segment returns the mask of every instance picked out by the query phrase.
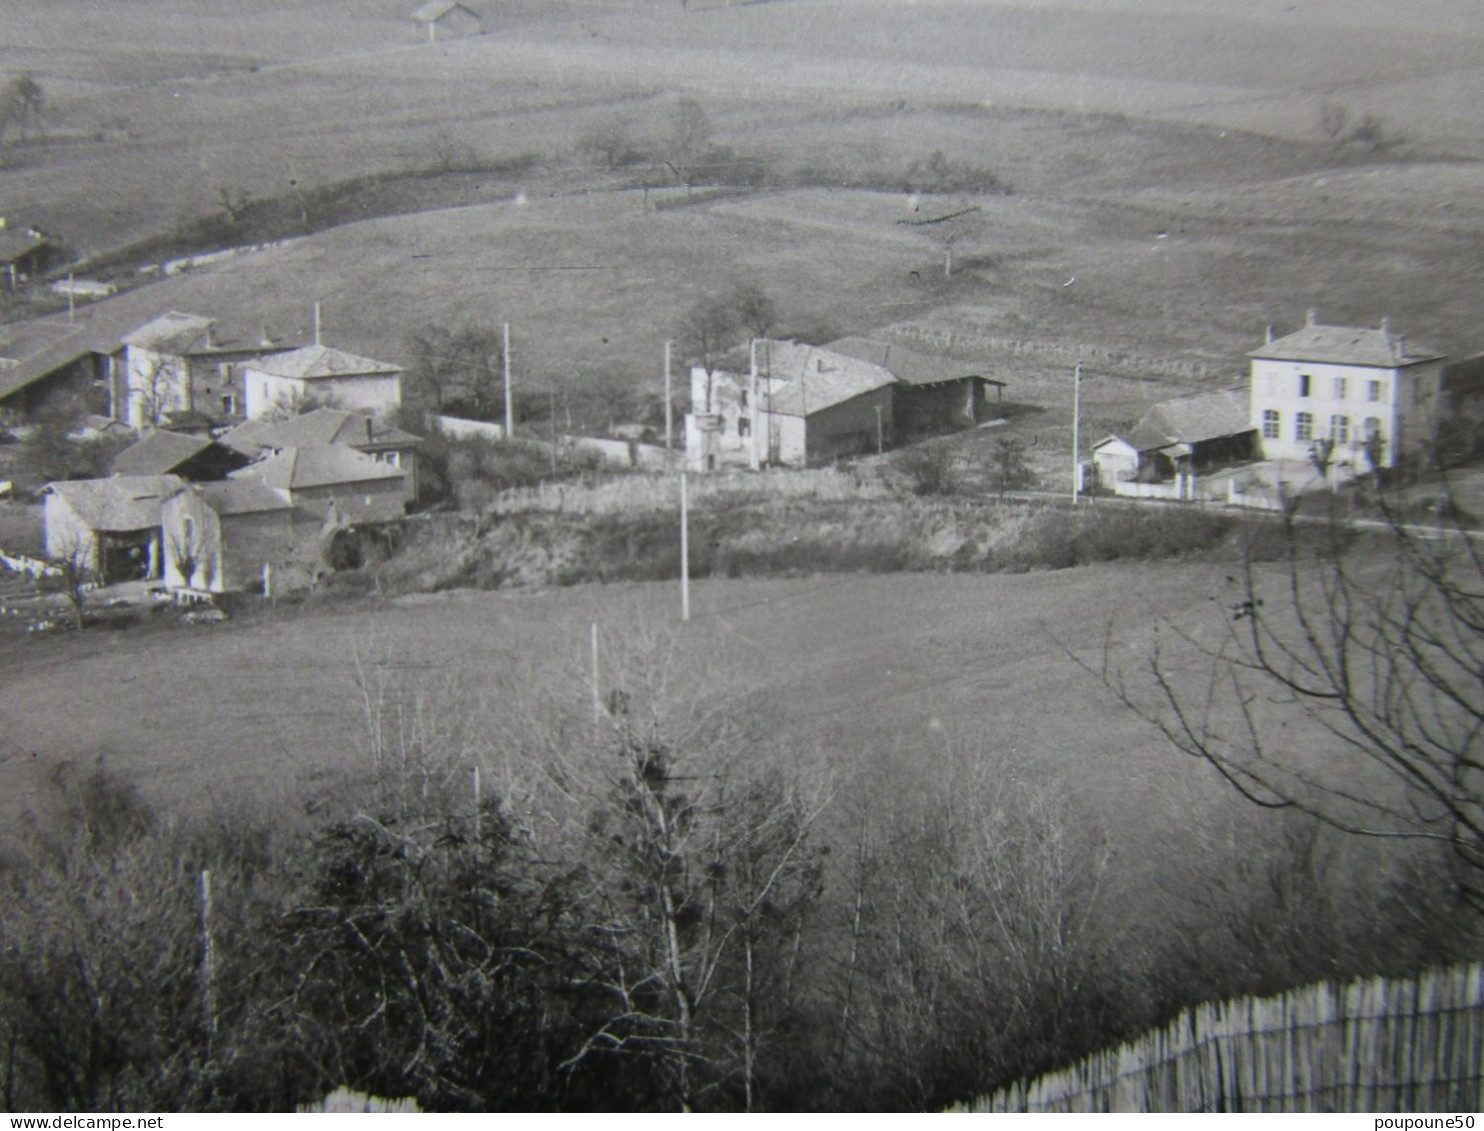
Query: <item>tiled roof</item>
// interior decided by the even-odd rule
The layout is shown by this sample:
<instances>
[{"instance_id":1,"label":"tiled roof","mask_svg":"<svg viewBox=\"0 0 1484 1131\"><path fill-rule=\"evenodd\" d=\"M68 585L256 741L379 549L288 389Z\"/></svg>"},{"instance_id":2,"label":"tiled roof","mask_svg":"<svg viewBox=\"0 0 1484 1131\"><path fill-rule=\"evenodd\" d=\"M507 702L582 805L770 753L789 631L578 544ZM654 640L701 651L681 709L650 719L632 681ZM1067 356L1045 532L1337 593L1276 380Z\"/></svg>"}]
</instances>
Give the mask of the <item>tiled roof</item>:
<instances>
[{"instance_id":1,"label":"tiled roof","mask_svg":"<svg viewBox=\"0 0 1484 1131\"><path fill-rule=\"evenodd\" d=\"M246 367L257 373L302 380L351 376L396 374L403 371L395 365L361 357L328 347L312 345L267 357L248 363Z\"/></svg>"},{"instance_id":2,"label":"tiled roof","mask_svg":"<svg viewBox=\"0 0 1484 1131\"><path fill-rule=\"evenodd\" d=\"M211 446L213 442L207 437L185 435L161 429L147 435L114 457L112 468L115 475L162 475L170 472Z\"/></svg>"},{"instance_id":3,"label":"tiled roof","mask_svg":"<svg viewBox=\"0 0 1484 1131\"><path fill-rule=\"evenodd\" d=\"M226 434L222 440L238 450L254 454L260 449L303 448L340 444L355 448L410 447L422 443L421 438L360 413L326 407L322 407L280 422L250 421Z\"/></svg>"},{"instance_id":4,"label":"tiled roof","mask_svg":"<svg viewBox=\"0 0 1484 1131\"><path fill-rule=\"evenodd\" d=\"M1127 438L1140 451L1156 450L1178 443L1193 444L1250 431L1249 398L1246 388L1233 388L1163 401L1151 407Z\"/></svg>"},{"instance_id":5,"label":"tiled roof","mask_svg":"<svg viewBox=\"0 0 1484 1131\"><path fill-rule=\"evenodd\" d=\"M284 494L258 479L249 478L217 481L200 485L193 488L205 504L220 515L255 513L292 509L293 505Z\"/></svg>"},{"instance_id":6,"label":"tiled roof","mask_svg":"<svg viewBox=\"0 0 1484 1131\"><path fill-rule=\"evenodd\" d=\"M774 384L771 396L759 393L762 409L781 415L806 416L896 382L893 374L881 366L820 347L789 341L764 340L757 343L756 350L759 377L771 376Z\"/></svg>"},{"instance_id":7,"label":"tiled roof","mask_svg":"<svg viewBox=\"0 0 1484 1131\"><path fill-rule=\"evenodd\" d=\"M35 250L50 243L45 237L23 230L0 230L0 263L10 263Z\"/></svg>"},{"instance_id":8,"label":"tiled roof","mask_svg":"<svg viewBox=\"0 0 1484 1131\"><path fill-rule=\"evenodd\" d=\"M11 396L32 384L80 360L90 353L111 354L119 350L123 336L134 322L104 303L97 308L80 311L75 322L68 322L63 319L43 319L6 328L5 332L17 352L34 344L36 350L19 359L17 364L0 368L0 401ZM53 327L52 331L40 329L44 324Z\"/></svg>"},{"instance_id":9,"label":"tiled roof","mask_svg":"<svg viewBox=\"0 0 1484 1131\"><path fill-rule=\"evenodd\" d=\"M826 344L826 349L886 368L902 383L910 385L923 385L974 377L996 384L1004 383L984 376L973 364L940 355L919 352L899 345L860 337L848 337Z\"/></svg>"},{"instance_id":10,"label":"tiled roof","mask_svg":"<svg viewBox=\"0 0 1484 1131\"><path fill-rule=\"evenodd\" d=\"M1333 326L1311 322L1295 332L1277 339L1249 352L1248 356L1257 359L1302 361L1390 368L1438 359L1443 355L1431 349L1408 342L1385 326L1378 328Z\"/></svg>"},{"instance_id":11,"label":"tiled roof","mask_svg":"<svg viewBox=\"0 0 1484 1131\"><path fill-rule=\"evenodd\" d=\"M97 531L116 532L138 531L158 525L160 506L164 499L184 487L184 481L173 475L121 476L108 479L58 481L48 484L44 490L62 497L88 526Z\"/></svg>"},{"instance_id":12,"label":"tiled roof","mask_svg":"<svg viewBox=\"0 0 1484 1131\"><path fill-rule=\"evenodd\" d=\"M172 311L160 316L124 335L122 341L126 344L170 355L183 355L209 343L213 319L177 311Z\"/></svg>"},{"instance_id":13,"label":"tiled roof","mask_svg":"<svg viewBox=\"0 0 1484 1131\"><path fill-rule=\"evenodd\" d=\"M405 472L348 447L334 445L321 447L288 448L276 455L232 473L232 480L254 478L271 487L291 491L316 487L405 478Z\"/></svg>"}]
</instances>

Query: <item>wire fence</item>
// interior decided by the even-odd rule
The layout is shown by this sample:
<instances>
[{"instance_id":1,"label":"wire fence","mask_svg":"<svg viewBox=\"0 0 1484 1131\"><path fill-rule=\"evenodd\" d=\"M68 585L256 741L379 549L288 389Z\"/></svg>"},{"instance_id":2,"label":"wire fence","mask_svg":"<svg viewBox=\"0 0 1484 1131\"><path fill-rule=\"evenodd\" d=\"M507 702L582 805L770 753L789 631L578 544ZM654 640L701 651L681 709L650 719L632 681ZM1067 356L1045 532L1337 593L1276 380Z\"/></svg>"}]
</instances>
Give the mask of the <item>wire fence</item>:
<instances>
[{"instance_id":1,"label":"wire fence","mask_svg":"<svg viewBox=\"0 0 1484 1131\"><path fill-rule=\"evenodd\" d=\"M1411 980L1361 979L1345 985L1319 984L1269 998L1210 1003L1185 1011L1170 1024L1123 1046L1095 1054L1071 1067L952 1109L967 1112L1479 1112L1484 1102L1484 964L1428 972Z\"/></svg>"}]
</instances>

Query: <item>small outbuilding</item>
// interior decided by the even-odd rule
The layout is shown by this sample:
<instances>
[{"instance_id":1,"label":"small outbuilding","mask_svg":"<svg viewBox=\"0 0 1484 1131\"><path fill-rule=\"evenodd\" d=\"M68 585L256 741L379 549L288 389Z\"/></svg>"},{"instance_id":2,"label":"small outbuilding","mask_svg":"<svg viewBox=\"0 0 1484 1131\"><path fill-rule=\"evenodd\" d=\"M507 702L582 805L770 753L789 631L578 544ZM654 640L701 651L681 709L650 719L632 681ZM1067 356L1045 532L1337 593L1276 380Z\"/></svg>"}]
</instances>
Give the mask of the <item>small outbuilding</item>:
<instances>
[{"instance_id":1,"label":"small outbuilding","mask_svg":"<svg viewBox=\"0 0 1484 1131\"><path fill-rule=\"evenodd\" d=\"M428 43L434 43L442 39L460 38L482 34L484 30L482 17L476 10L456 0L431 0L412 13L411 19L424 29Z\"/></svg>"}]
</instances>

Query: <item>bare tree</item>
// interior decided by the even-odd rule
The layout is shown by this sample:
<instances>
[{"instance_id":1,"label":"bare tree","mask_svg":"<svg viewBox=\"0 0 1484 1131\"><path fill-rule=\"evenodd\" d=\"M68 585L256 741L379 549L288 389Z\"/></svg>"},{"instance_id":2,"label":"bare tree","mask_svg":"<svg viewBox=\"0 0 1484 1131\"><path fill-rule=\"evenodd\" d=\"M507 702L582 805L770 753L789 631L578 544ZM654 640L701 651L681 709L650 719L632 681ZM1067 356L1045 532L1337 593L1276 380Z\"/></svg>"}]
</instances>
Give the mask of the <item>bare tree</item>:
<instances>
[{"instance_id":1,"label":"bare tree","mask_svg":"<svg viewBox=\"0 0 1484 1131\"><path fill-rule=\"evenodd\" d=\"M1422 841L1447 848L1455 866L1457 894L1475 908L1484 909L1484 667L1484 563L1475 534L1452 517L1426 527L1410 524L1384 494L1377 503L1382 529L1363 531L1328 516L1285 515L1283 564L1263 567L1246 555L1220 614L1225 626L1214 638L1206 625L1183 627L1163 621L1144 663L1131 670L1114 662L1106 647L1100 676L1121 700L1158 729L1176 748L1211 765L1243 797L1264 808L1297 810L1353 835Z\"/></svg>"},{"instance_id":2,"label":"bare tree","mask_svg":"<svg viewBox=\"0 0 1484 1131\"><path fill-rule=\"evenodd\" d=\"M717 357L734 343L738 327L736 310L729 297L712 295L700 298L688 308L683 316L678 334L682 347L694 357L709 371Z\"/></svg>"},{"instance_id":3,"label":"bare tree","mask_svg":"<svg viewBox=\"0 0 1484 1131\"><path fill-rule=\"evenodd\" d=\"M736 284L730 297L739 323L755 339L767 338L777 322L777 312L775 304L764 288L757 281L747 280Z\"/></svg>"},{"instance_id":4,"label":"bare tree","mask_svg":"<svg viewBox=\"0 0 1484 1131\"><path fill-rule=\"evenodd\" d=\"M712 136L713 128L709 115L696 99L686 98L677 102L670 113L670 130L665 149L668 162L681 180L688 183L693 180L694 166L706 152Z\"/></svg>"},{"instance_id":5,"label":"bare tree","mask_svg":"<svg viewBox=\"0 0 1484 1131\"><path fill-rule=\"evenodd\" d=\"M44 593L58 594L64 598L71 611L75 627L80 631L85 625L84 610L91 593L99 581L96 544L94 536L77 532L52 549L49 571L41 573L36 580L37 588Z\"/></svg>"}]
</instances>

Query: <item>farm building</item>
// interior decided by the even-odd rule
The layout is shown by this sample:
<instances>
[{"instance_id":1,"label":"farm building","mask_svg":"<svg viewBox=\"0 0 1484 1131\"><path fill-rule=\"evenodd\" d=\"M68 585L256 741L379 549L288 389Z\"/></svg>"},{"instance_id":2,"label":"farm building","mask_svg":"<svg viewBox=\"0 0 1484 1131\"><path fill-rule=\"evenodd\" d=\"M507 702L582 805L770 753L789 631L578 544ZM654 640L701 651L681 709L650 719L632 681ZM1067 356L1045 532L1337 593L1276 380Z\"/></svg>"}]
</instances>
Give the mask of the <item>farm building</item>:
<instances>
[{"instance_id":1,"label":"farm building","mask_svg":"<svg viewBox=\"0 0 1484 1131\"><path fill-rule=\"evenodd\" d=\"M56 560L75 560L108 583L160 576L160 516L163 500L184 486L184 481L172 474L53 482L43 489L43 542L46 555Z\"/></svg>"},{"instance_id":2,"label":"farm building","mask_svg":"<svg viewBox=\"0 0 1484 1131\"><path fill-rule=\"evenodd\" d=\"M416 452L423 438L362 413L330 408L318 408L306 413L280 421L263 418L246 422L221 436L222 443L251 458L279 453L288 448L305 448L341 445L363 453L388 465L406 471L410 478L409 490L415 498L417 491Z\"/></svg>"},{"instance_id":3,"label":"farm building","mask_svg":"<svg viewBox=\"0 0 1484 1131\"><path fill-rule=\"evenodd\" d=\"M373 415L384 415L395 410L401 403L402 368L321 345L313 345L261 358L244 365L242 376L245 393L245 415L249 421L275 415L292 415L298 407L312 403Z\"/></svg>"},{"instance_id":4,"label":"farm building","mask_svg":"<svg viewBox=\"0 0 1484 1131\"><path fill-rule=\"evenodd\" d=\"M92 412L112 414L112 397L116 375L122 372L123 348L121 338L132 323L105 309L83 312L74 320L54 316L0 327L0 407L30 414L57 403L81 404Z\"/></svg>"},{"instance_id":5,"label":"farm building","mask_svg":"<svg viewBox=\"0 0 1484 1131\"><path fill-rule=\"evenodd\" d=\"M287 352L287 348L266 338L226 333L215 319L171 310L124 335L123 389L115 396L115 415L137 429L167 423L177 432L189 429L181 413L193 413L207 428L244 420L246 402L243 370L246 363Z\"/></svg>"},{"instance_id":6,"label":"farm building","mask_svg":"<svg viewBox=\"0 0 1484 1131\"><path fill-rule=\"evenodd\" d=\"M129 476L174 474L189 481L197 482L221 479L250 462L248 457L205 436L188 435L160 429L150 433L116 455L112 463L113 474Z\"/></svg>"},{"instance_id":7,"label":"farm building","mask_svg":"<svg viewBox=\"0 0 1484 1131\"><path fill-rule=\"evenodd\" d=\"M831 342L824 348L887 368L898 382L893 392L893 414L897 438L903 441L972 427L998 417L1006 383L975 371L975 367L951 358L919 352L894 344L853 337Z\"/></svg>"},{"instance_id":8,"label":"farm building","mask_svg":"<svg viewBox=\"0 0 1484 1131\"><path fill-rule=\"evenodd\" d=\"M442 39L456 38L483 34L483 19L474 9L455 0L433 0L418 8L411 16L412 21L424 30L428 44Z\"/></svg>"},{"instance_id":9,"label":"farm building","mask_svg":"<svg viewBox=\"0 0 1484 1131\"><path fill-rule=\"evenodd\" d=\"M282 493L290 504L323 517L333 507L341 520L353 523L388 521L402 516L412 496L409 473L346 446L335 445L318 447L290 448L231 474L232 481L254 480Z\"/></svg>"},{"instance_id":10,"label":"farm building","mask_svg":"<svg viewBox=\"0 0 1484 1131\"><path fill-rule=\"evenodd\" d=\"M43 274L63 257L63 250L42 233L34 228L21 228L10 225L0 216L0 275L12 289Z\"/></svg>"},{"instance_id":11,"label":"farm building","mask_svg":"<svg viewBox=\"0 0 1484 1131\"><path fill-rule=\"evenodd\" d=\"M1153 405L1126 436L1111 435L1093 445L1093 464L1099 482L1108 488L1136 480L1147 483L1182 480L1199 472L1211 471L1253 457L1252 433L1248 421L1246 389L1235 388L1170 399Z\"/></svg>"},{"instance_id":12,"label":"farm building","mask_svg":"<svg viewBox=\"0 0 1484 1131\"><path fill-rule=\"evenodd\" d=\"M265 567L282 575L297 565L312 570L324 525L323 517L298 509L283 493L254 478L192 485L171 495L160 508L165 582L168 588L190 587L216 593L248 589L262 582Z\"/></svg>"},{"instance_id":13,"label":"farm building","mask_svg":"<svg viewBox=\"0 0 1484 1131\"><path fill-rule=\"evenodd\" d=\"M1304 328L1268 342L1251 353L1249 426L1258 433L1262 455L1266 459L1308 461L1318 440L1331 442L1335 467L1362 471L1395 465L1398 456L1429 451L1437 435L1444 356L1394 333L1385 319L1379 328L1323 325L1311 310Z\"/></svg>"},{"instance_id":14,"label":"farm building","mask_svg":"<svg viewBox=\"0 0 1484 1131\"><path fill-rule=\"evenodd\" d=\"M686 415L686 460L694 470L709 470L726 466L804 466L876 450L893 434L893 374L880 366L823 348L790 341L755 341L744 366L708 368L693 365L691 376L692 411Z\"/></svg>"}]
</instances>

